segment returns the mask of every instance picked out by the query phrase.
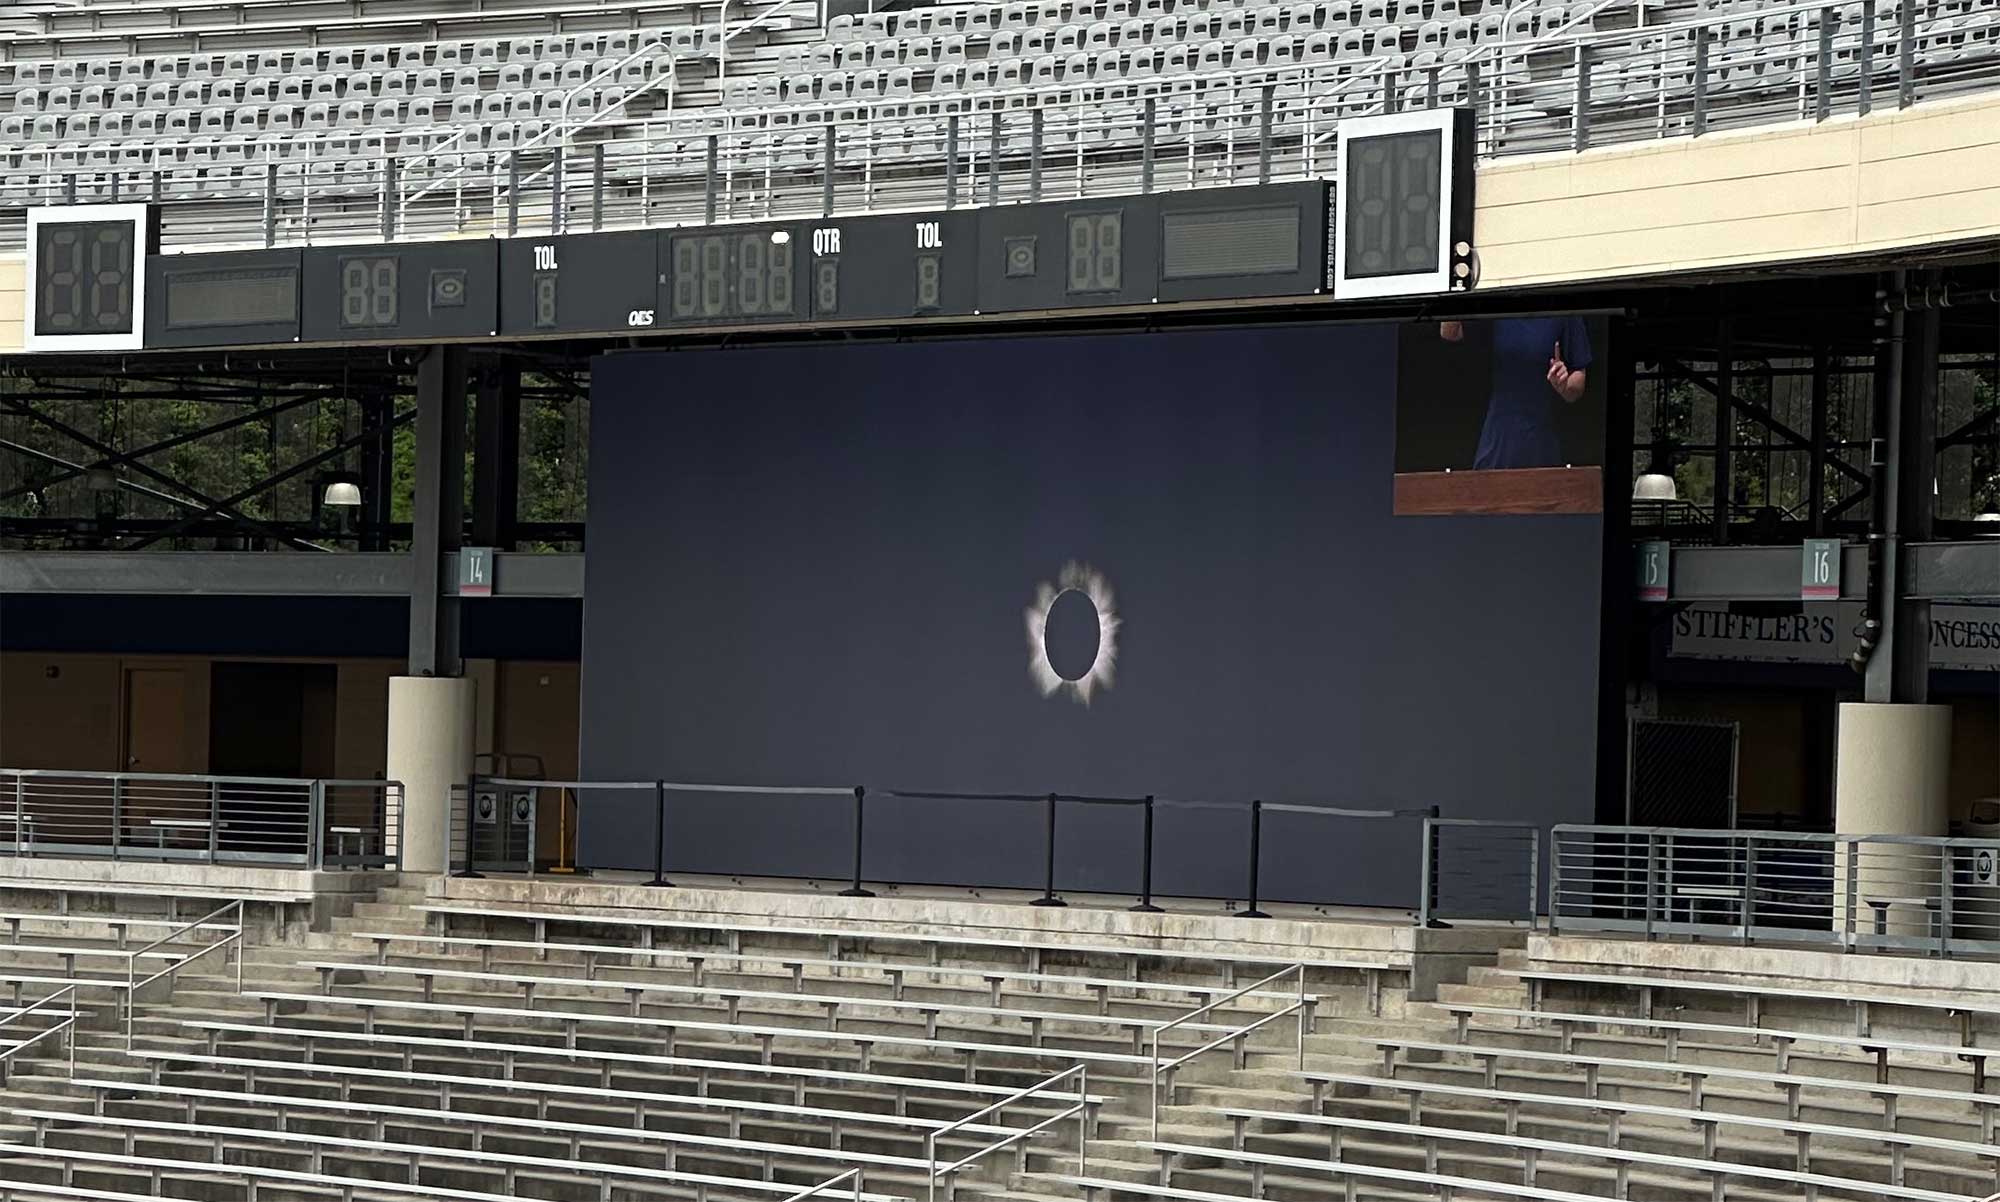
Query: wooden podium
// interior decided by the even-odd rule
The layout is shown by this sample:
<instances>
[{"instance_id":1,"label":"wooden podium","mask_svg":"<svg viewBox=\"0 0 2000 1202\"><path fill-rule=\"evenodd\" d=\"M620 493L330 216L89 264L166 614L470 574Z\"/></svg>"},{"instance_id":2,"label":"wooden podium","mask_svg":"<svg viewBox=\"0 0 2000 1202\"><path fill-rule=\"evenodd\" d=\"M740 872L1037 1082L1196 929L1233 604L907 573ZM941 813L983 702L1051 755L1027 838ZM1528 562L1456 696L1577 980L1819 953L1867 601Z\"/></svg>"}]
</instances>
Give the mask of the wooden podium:
<instances>
[{"instance_id":1,"label":"wooden podium","mask_svg":"<svg viewBox=\"0 0 2000 1202\"><path fill-rule=\"evenodd\" d=\"M1516 513L1539 514L1594 514L1602 512L1602 469L1594 465L1560 468L1502 469L1399 473L1394 478L1394 514L1401 515L1492 514Z\"/></svg>"}]
</instances>

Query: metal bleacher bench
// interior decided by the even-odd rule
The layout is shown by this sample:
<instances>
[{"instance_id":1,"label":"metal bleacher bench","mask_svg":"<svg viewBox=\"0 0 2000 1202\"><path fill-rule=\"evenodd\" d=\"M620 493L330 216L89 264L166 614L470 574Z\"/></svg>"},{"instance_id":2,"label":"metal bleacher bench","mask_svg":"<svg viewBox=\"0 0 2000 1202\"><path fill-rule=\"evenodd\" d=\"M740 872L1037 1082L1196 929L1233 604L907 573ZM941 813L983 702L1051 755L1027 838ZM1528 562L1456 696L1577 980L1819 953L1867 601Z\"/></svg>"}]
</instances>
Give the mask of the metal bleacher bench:
<instances>
[{"instance_id":1,"label":"metal bleacher bench","mask_svg":"<svg viewBox=\"0 0 2000 1202\"><path fill-rule=\"evenodd\" d=\"M1992 1142L1995 1132L1995 1109L2000 1107L2000 1096L1922 1086L1860 1082L1839 1078L1771 1072L1692 1063L1587 1055L1573 1051L1559 1052L1497 1046L1379 1039L1375 1046L1383 1055L1383 1075L1393 1077L1396 1053L1415 1051L1463 1055L1481 1062L1486 1088L1497 1088L1500 1060L1511 1059L1549 1065L1582 1067L1585 1097L1598 1097L1602 1069L1668 1073L1685 1079L1691 1109L1703 1107L1704 1084L1708 1079L1764 1084L1785 1091L1789 1116L1799 1117L1802 1090L1812 1088L1866 1096L1882 1101L1885 1129L1896 1129L1899 1099L1916 1099L1962 1106L1969 1102L1977 1108L1984 1141Z\"/></svg>"},{"instance_id":2,"label":"metal bleacher bench","mask_svg":"<svg viewBox=\"0 0 2000 1202\"><path fill-rule=\"evenodd\" d=\"M1718 1127L1723 1124L1780 1133L1796 1140L1796 1170L1810 1172L1812 1137L1844 1139L1890 1148L1891 1184L1902 1186L1904 1154L1914 1148L1951 1153L1989 1161L2000 1180L2000 1146L1996 1144L1846 1126L1670 1106L1437 1083L1405 1079L1305 1070L1290 1074L1312 1085L1312 1111L1323 1112L1327 1087L1344 1085L1407 1095L1410 1124L1421 1124L1424 1095L1500 1103L1505 1113L1505 1132L1517 1133L1522 1107L1548 1107L1609 1116L1607 1147L1619 1147L1624 1119L1627 1115L1687 1122L1700 1132L1703 1158L1715 1159Z\"/></svg>"},{"instance_id":3,"label":"metal bleacher bench","mask_svg":"<svg viewBox=\"0 0 2000 1202\"><path fill-rule=\"evenodd\" d=\"M1551 1023L1557 1027L1564 1052L1573 1046L1576 1026L1626 1026L1663 1032L1668 1060L1676 1059L1683 1034L1721 1034L1771 1040L1776 1046L1776 1069L1786 1072L1793 1043L1808 1043L1867 1052L1875 1058L1878 1082L1888 1083L1888 1053L1898 1051L1958 1059L1972 1065L1970 1092L1977 1094L1985 1091L1987 1059L2000 1053L2000 1048L1928 1043L1920 1041L1771 1028L1614 1015L1558 1012L1463 1003L1436 1003L1455 1017L1459 1042L1466 1041L1470 1016L1477 1014L1513 1018L1518 1022Z\"/></svg>"},{"instance_id":4,"label":"metal bleacher bench","mask_svg":"<svg viewBox=\"0 0 2000 1202\"><path fill-rule=\"evenodd\" d=\"M649 916L491 909L470 910L455 906L421 905L412 908L439 925L439 933L448 934L452 917L483 920L502 919L534 922L537 942L545 941L549 923L618 927L642 931L649 950L656 930L685 930L727 935L730 953L740 953L744 934L826 939L829 959L839 960L841 940L916 944L926 949L933 967L939 964L942 946L1003 948L1028 954L1030 972L1041 973L1045 952L1121 957L1127 961L1136 980L1142 958L1222 965L1226 987L1235 987L1235 968L1246 964L1267 970L1303 963L1308 969L1361 972L1367 977L1371 1011L1378 1014L1382 973L1409 971L1388 961L1300 956L1273 957L1126 945L1087 944L1043 939L1022 939L948 932L925 934L883 929L730 923Z\"/></svg>"},{"instance_id":5,"label":"metal bleacher bench","mask_svg":"<svg viewBox=\"0 0 2000 1202\"><path fill-rule=\"evenodd\" d=\"M413 977L422 984L424 1001L434 1000L436 980L519 986L524 1007L532 1007L538 987L620 989L628 996L631 1013L638 1014L643 1001L717 998L723 1000L728 1021L736 1022L744 1002L810 1003L824 1007L828 1031L836 1031L842 1007L871 1007L921 1015L928 1036L935 1037L940 1015L977 1016L1028 1023L1031 1044L1039 1046L1044 1024L1061 1023L1116 1027L1129 1033L1135 1054L1143 1049L1146 1034L1170 1021L1098 1014L849 995L812 994L710 985L682 985L660 982L553 976L531 976L513 972L485 972L405 965L359 964L349 962L303 961L298 966L319 972L323 994L332 993L334 974L345 971L366 975ZM1235 1031L1236 1027L1217 1024L1183 1023L1184 1029L1217 1033Z\"/></svg>"},{"instance_id":6,"label":"metal bleacher bench","mask_svg":"<svg viewBox=\"0 0 2000 1202\"><path fill-rule=\"evenodd\" d=\"M452 1202L517 1202L518 1196L512 1189L498 1193L395 1181L391 1178L361 1178L214 1161L185 1161L170 1158L67 1148L43 1154L66 1161L126 1166L158 1172L178 1170L202 1177L238 1177L338 1192L344 1197L372 1194L391 1194L423 1200L448 1200ZM135 1202L142 1198L157 1198L157 1194L132 1194L0 1179L0 1199L53 1199L62 1202L88 1198L98 1202ZM732 1191L772 1194L787 1198L799 1191L795 1185L707 1174L637 1170L654 1179L701 1187L725 1187ZM894 1197L880 1194L852 1194L843 1190L831 1196L861 1202L902 1202ZM0 1144L20 1156L37 1154L39 1150L24 1144ZM478 1160L497 1161L498 1157L478 1155ZM559 1170L564 1162L543 1162ZM58 1118L78 1118L72 1114L59 1114Z\"/></svg>"},{"instance_id":7,"label":"metal bleacher bench","mask_svg":"<svg viewBox=\"0 0 2000 1202\"><path fill-rule=\"evenodd\" d=\"M976 978L987 983L994 1004L999 1005L1003 985L1011 982L1024 983L1037 992L1046 987L1088 988L1097 999L1102 1013L1108 1008L1110 990L1185 995L1205 1004L1229 990L1223 986L970 967L913 964L899 962L793 956L778 952L722 952L703 949L645 948L613 944L523 941L494 938L365 931L352 937L375 941L378 963L386 963L390 946L400 943L433 945L442 948L478 948L483 972L493 970L495 951L574 954L584 956L587 980L595 973L600 958L608 956L657 961L672 959L686 960L698 985L707 966L718 961L736 964L776 964L791 971L794 988L802 992L805 969L880 973L890 981L893 998L903 997L906 977ZM1295 1001L1296 993L1266 988L1244 996ZM1305 1000L1310 1008L1319 998L1308 992Z\"/></svg>"},{"instance_id":8,"label":"metal bleacher bench","mask_svg":"<svg viewBox=\"0 0 2000 1202\"><path fill-rule=\"evenodd\" d=\"M584 1139L621 1140L637 1143L737 1153L766 1158L780 1154L801 1160L858 1163L880 1168L916 1169L924 1163L912 1157L841 1148L713 1136L635 1125L623 1126L504 1115L473 1111L300 1097L296 1095L142 1086L117 1081L84 1079L78 1083L101 1091L163 1094L186 1102L190 1115L186 1122L170 1124L175 1129L197 1128L256 1135L266 1129L201 1123L192 1117L196 1101L228 1101L280 1113L280 1131L291 1125L282 1118L295 1111L331 1113L374 1122L377 1140L391 1121L426 1122L451 1125L472 1124L480 1128L516 1132L539 1132L567 1139L575 1156ZM41 1123L77 1118L71 1111L15 1110L14 1115ZM85 1121L102 1126L133 1124L137 1130L166 1120L117 1118L99 1113ZM859 1112L827 1118L820 1114L801 1114L797 1117L829 1123L837 1133L843 1121L865 1122L869 1116ZM900 1120L904 1126L915 1126L918 1120Z\"/></svg>"},{"instance_id":9,"label":"metal bleacher bench","mask_svg":"<svg viewBox=\"0 0 2000 1202\"><path fill-rule=\"evenodd\" d=\"M611 1087L613 1069L687 1071L694 1075L699 1096L704 1096L712 1076L768 1078L790 1088L797 1104L802 1105L808 1083L874 1086L892 1091L897 1113L901 1113L912 1089L1001 1098L1015 1094L1011 1087L937 1077L910 1077L792 1065L612 1051L518 1041L501 1042L314 1028L293 1028L209 1020L182 1020L182 1027L206 1033L211 1058L219 1051L222 1034L278 1037L305 1044L304 1064L278 1060L267 1061L275 1069L299 1069L311 1066L321 1041L349 1048L358 1045L401 1056L403 1073L412 1073L417 1050L458 1058L472 1053L497 1054L504 1074L495 1082L509 1081L519 1058L526 1057L597 1064L602 1086ZM182 1053L140 1049L133 1053L143 1059L173 1061L185 1057ZM1106 1100L1100 1095L1089 1095L1086 1101L1095 1106Z\"/></svg>"},{"instance_id":10,"label":"metal bleacher bench","mask_svg":"<svg viewBox=\"0 0 2000 1202\"><path fill-rule=\"evenodd\" d=\"M642 1122L650 1107L718 1113L698 1115L726 1123L730 1138L737 1138L744 1115L794 1118L829 1124L837 1137L843 1125L929 1130L952 1126L949 1120L753 1100L572 1085L552 1082L413 1072L338 1064L297 1064L252 1057L198 1056L150 1051L146 1055L156 1072L163 1062L192 1067L241 1070L244 1091L193 1089L178 1085L146 1084L115 1080L78 1082L112 1091L128 1090L186 1099L191 1118L196 1100L254 1100L281 1107L288 1105L337 1110L369 1108L349 1106L345 1100L352 1084L410 1084L436 1087L446 1100L463 1090L487 1089L536 1095L536 1126L546 1125L549 1103L603 1101L630 1103ZM343 1100L314 1099L291 1094L263 1096L249 1093L259 1077L313 1076L338 1078ZM1010 1132L1008 1127L972 1124L956 1128L976 1134Z\"/></svg>"},{"instance_id":11,"label":"metal bleacher bench","mask_svg":"<svg viewBox=\"0 0 2000 1202\"><path fill-rule=\"evenodd\" d=\"M1650 1019L1655 1013L1656 993L1674 991L1739 997L1745 1005L1745 1027L1758 1027L1764 998L1776 998L1849 1004L1854 1008L1855 1032L1860 1038L1870 1035L1872 1007L1899 1006L1945 1013L1959 1020L1961 1043L1970 1046L1973 1041L1971 1022L1974 1016L2000 1017L2000 1001L1977 1002L1948 998L1926 998L1909 994L1885 993L1685 979L1673 977L1567 972L1551 970L1524 970L1514 973L1529 985L1529 1008L1539 1010L1549 983L1637 989L1641 997L1641 1012Z\"/></svg>"},{"instance_id":12,"label":"metal bleacher bench","mask_svg":"<svg viewBox=\"0 0 2000 1202\"><path fill-rule=\"evenodd\" d=\"M170 933L188 927L191 920L129 917L109 914L65 913L42 911L0 911L0 919L8 923L10 944L20 945L22 923L47 921L68 924L88 923L111 927L118 948L123 948L132 929L157 929ZM234 923L208 923L197 930L234 933L238 928Z\"/></svg>"},{"instance_id":13,"label":"metal bleacher bench","mask_svg":"<svg viewBox=\"0 0 2000 1202\"><path fill-rule=\"evenodd\" d=\"M1457 1142L1515 1149L1522 1153L1522 1185L1534 1185L1542 1153L1611 1163L1617 1176L1617 1196L1626 1197L1628 1172L1635 1166L1702 1173L1710 1178L1713 1202L1723 1202L1725 1178L1735 1177L1811 1190L1821 1187L1871 1191L1879 1196L1914 1202L1964 1202L1963 1195L1756 1165L1522 1136L1518 1133L1495 1133L1463 1128L1243 1108L1225 1107L1218 1111L1233 1122L1233 1152L1240 1157L1257 1156L1243 1149L1247 1122L1276 1122L1327 1130L1330 1157L1339 1160L1344 1134L1351 1132L1414 1138L1421 1143L1428 1172L1436 1172L1439 1144Z\"/></svg>"},{"instance_id":14,"label":"metal bleacher bench","mask_svg":"<svg viewBox=\"0 0 2000 1202\"><path fill-rule=\"evenodd\" d=\"M563 1023L566 1041L574 1042L579 1025L586 1023L663 1032L665 1050L671 1055L677 1032L693 1031L716 1034L752 1036L759 1041L761 1058L768 1061L773 1040L780 1038L853 1044L860 1048L864 1072L869 1052L875 1045L922 1046L964 1054L969 1069L981 1053L1041 1060L1057 1058L1136 1069L1153 1065L1149 1056L1098 1051L882 1033L846 1031L540 1009L416 1001L391 998L261 992L244 995L265 1003L269 1021L275 1021L277 1005L287 1002L339 1006L363 1010L364 1029L372 1030L376 1010L450 1014L459 1017L469 1037L475 1021L482 1017L506 1021L538 1019Z\"/></svg>"},{"instance_id":15,"label":"metal bleacher bench","mask_svg":"<svg viewBox=\"0 0 2000 1202\"><path fill-rule=\"evenodd\" d=\"M1361 1181L1418 1186L1426 1190L1428 1196L1446 1196L1438 1190L1463 1189L1476 1196L1532 1200L1536 1202L1603 1202L1599 1197L1532 1186L1347 1163L1318 1162L1302 1159L1290 1164L1283 1157L1277 1162L1341 1180L1347 1200L1357 1199ZM1125 1195L1176 1202L1246 1202L1242 1196L1133 1181L1065 1174L1049 1174L1047 1179L1079 1188L1091 1202L1109 1195ZM1229 1156L1227 1149L1151 1142L1141 1145L1159 1153Z\"/></svg>"}]
</instances>

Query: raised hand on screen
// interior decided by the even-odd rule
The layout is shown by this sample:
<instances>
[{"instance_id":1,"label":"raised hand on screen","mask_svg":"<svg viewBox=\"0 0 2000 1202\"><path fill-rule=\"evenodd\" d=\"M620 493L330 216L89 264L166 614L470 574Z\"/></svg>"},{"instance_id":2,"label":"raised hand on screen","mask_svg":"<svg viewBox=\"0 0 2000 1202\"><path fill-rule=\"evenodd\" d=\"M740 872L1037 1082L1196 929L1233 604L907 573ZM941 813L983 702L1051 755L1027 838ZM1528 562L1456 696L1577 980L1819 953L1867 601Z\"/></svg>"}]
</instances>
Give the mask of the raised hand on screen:
<instances>
[{"instance_id":1,"label":"raised hand on screen","mask_svg":"<svg viewBox=\"0 0 2000 1202\"><path fill-rule=\"evenodd\" d=\"M1574 402L1582 396L1586 386L1586 373L1581 369L1572 371L1563 359L1561 343L1558 339L1554 346L1547 369L1546 378L1551 388L1566 402Z\"/></svg>"}]
</instances>

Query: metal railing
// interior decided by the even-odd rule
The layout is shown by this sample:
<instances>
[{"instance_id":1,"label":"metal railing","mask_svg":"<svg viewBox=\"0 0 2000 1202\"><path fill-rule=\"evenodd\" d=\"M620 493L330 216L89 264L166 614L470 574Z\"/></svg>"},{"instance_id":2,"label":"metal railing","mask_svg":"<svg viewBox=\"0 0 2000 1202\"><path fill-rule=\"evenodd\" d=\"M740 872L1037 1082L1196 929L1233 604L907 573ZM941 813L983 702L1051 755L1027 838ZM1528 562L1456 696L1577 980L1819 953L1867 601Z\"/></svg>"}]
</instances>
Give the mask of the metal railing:
<instances>
[{"instance_id":1,"label":"metal railing","mask_svg":"<svg viewBox=\"0 0 2000 1202\"><path fill-rule=\"evenodd\" d=\"M1533 922L1539 911L1541 881L1541 827L1531 823L1439 817L1433 814L1423 818L1424 851L1417 923L1429 927L1451 918Z\"/></svg>"},{"instance_id":2,"label":"metal railing","mask_svg":"<svg viewBox=\"0 0 2000 1202\"><path fill-rule=\"evenodd\" d=\"M1263 918L1264 820L1267 814L1336 821L1336 830L1312 823L1310 837L1338 847L1364 829L1381 832L1380 847L1414 850L1410 890L1401 894L1415 921L1429 925L1450 917L1533 923L1538 913L1541 828L1528 823L1440 817L1437 808L1363 809L1265 801L1231 802L1063 793L982 793L841 786L776 786L653 780L593 781L474 775L468 785L454 787L441 819L450 872L476 878L486 871L531 874L641 865L579 861L577 835L585 825L605 821L604 806L622 809L621 839L638 846L637 832L651 828L651 885L666 886L667 846L684 845L701 825L698 814L682 810L704 795L846 800L851 849L843 896L868 897L866 821L870 798L946 804L1032 805L1040 809L1040 895L1032 905L1065 906L1058 880L1059 812L1066 806L1136 810L1136 911L1154 911L1155 814L1159 811L1203 811L1242 817L1248 837L1240 918ZM541 851L552 800L558 827L553 855ZM761 875L842 876L836 872L773 871ZM966 880L965 886L993 886L993 880ZM1338 904L1333 898L1315 897L1315 904ZM649 809L642 826L634 816ZM1376 898L1371 904L1399 904Z\"/></svg>"},{"instance_id":3,"label":"metal railing","mask_svg":"<svg viewBox=\"0 0 2000 1202\"><path fill-rule=\"evenodd\" d=\"M131 1050L135 1037L135 1014L139 991L164 978L168 981L168 993L173 991L180 971L213 951L232 948L236 972L236 990L240 995L243 987L245 924L245 901L237 899L164 935L146 946L133 950L128 954L125 993L126 1047ZM211 941L191 954L174 959L165 967L143 977L137 975L140 958L180 937L197 931L225 928L231 932L222 938ZM221 923L220 918L233 912L234 924Z\"/></svg>"},{"instance_id":4,"label":"metal railing","mask_svg":"<svg viewBox=\"0 0 2000 1202\"><path fill-rule=\"evenodd\" d=\"M929 1201L936 1202L939 1177L946 1179L946 1202L955 1197L956 1174L992 1153L1010 1146L1020 1145L1020 1155L1025 1158L1027 1141L1037 1134L1073 1117L1077 1120L1077 1171L1080 1176L1086 1172L1089 1129L1088 1065L1081 1062L943 1127L927 1132L925 1138L926 1179ZM1041 1121L1000 1138L949 1164L939 1165L936 1150L939 1139L990 1115L1000 1114L1005 1108L1054 1089L1073 1078L1076 1082L1075 1102Z\"/></svg>"},{"instance_id":5,"label":"metal railing","mask_svg":"<svg viewBox=\"0 0 2000 1202\"><path fill-rule=\"evenodd\" d=\"M1988 88L2000 80L2000 14L1912 1L1878 17L1874 0L1852 4L1792 4L1598 33L1574 31L1579 17L1530 38L1476 46L1459 58L1337 59L1193 70L1173 63L1186 44L1157 48L1167 69L1156 75L681 111L664 116L592 123L592 140L567 136L550 148L481 148L353 155L250 152L233 164L214 162L229 140L150 149L151 163L116 165L77 146L13 151L5 168L38 173L40 185L0 195L0 205L144 197L201 202L167 212L165 239L185 245L339 242L466 233L569 228L568 212L587 198L590 229L834 215L1331 177L1342 119L1411 108L1469 105L1478 113L1479 153L1489 157L1552 152L1857 113ZM1586 17L1644 12L1635 0L1586 9ZM458 181L433 193L433 176Z\"/></svg>"},{"instance_id":6,"label":"metal railing","mask_svg":"<svg viewBox=\"0 0 2000 1202\"><path fill-rule=\"evenodd\" d=\"M1550 931L1608 931L1726 941L1825 944L1847 951L1901 950L1941 956L2000 954L2000 840L1886 835L1854 835L1577 825L1553 828Z\"/></svg>"},{"instance_id":7,"label":"metal railing","mask_svg":"<svg viewBox=\"0 0 2000 1202\"><path fill-rule=\"evenodd\" d=\"M1163 1092L1171 1095L1174 1074L1181 1066L1224 1044L1231 1044L1235 1068L1245 1068L1247 1037L1264 1026L1295 1013L1297 1017L1296 1066L1303 1071L1309 1017L1304 986L1306 966L1301 962L1283 968L1264 978L1155 1028L1151 1031L1151 1065L1149 1081L1151 1138L1157 1140ZM1288 975L1296 976L1298 996L1291 1004L1262 1016L1170 1061L1162 1063L1160 1049L1161 1037L1169 1030L1197 1019L1228 1003Z\"/></svg>"},{"instance_id":8,"label":"metal railing","mask_svg":"<svg viewBox=\"0 0 2000 1202\"><path fill-rule=\"evenodd\" d=\"M36 857L69 857L307 867L393 868L400 864L403 789L400 782L18 769L0 769L0 853Z\"/></svg>"},{"instance_id":9,"label":"metal railing","mask_svg":"<svg viewBox=\"0 0 2000 1202\"><path fill-rule=\"evenodd\" d=\"M857 1202L861 1202L865 1195L865 1171L858 1166L788 1197L784 1202L805 1202L809 1199L824 1196L843 1195ZM840 1186L851 1181L852 1187L841 1191Z\"/></svg>"},{"instance_id":10,"label":"metal railing","mask_svg":"<svg viewBox=\"0 0 2000 1202\"><path fill-rule=\"evenodd\" d=\"M61 1015L59 1021L0 1051L0 1085L5 1085L14 1058L44 1040L59 1035L64 1035L67 1044L69 1076L75 1078L76 1029L80 1014L76 983L71 983L6 1015L0 1022L0 1034L32 1014L41 1013L59 999L67 1000L67 1007L64 1011L47 1010L48 1015Z\"/></svg>"}]
</instances>

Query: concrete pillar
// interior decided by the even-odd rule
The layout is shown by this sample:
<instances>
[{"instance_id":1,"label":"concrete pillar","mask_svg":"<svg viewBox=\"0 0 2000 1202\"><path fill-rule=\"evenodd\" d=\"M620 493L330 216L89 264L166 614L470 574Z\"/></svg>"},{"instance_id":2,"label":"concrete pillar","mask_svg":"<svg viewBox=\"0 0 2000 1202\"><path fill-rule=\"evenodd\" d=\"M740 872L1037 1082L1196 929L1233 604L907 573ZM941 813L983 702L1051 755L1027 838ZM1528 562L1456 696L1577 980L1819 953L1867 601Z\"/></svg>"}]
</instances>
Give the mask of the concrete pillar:
<instances>
[{"instance_id":1,"label":"concrete pillar","mask_svg":"<svg viewBox=\"0 0 2000 1202\"><path fill-rule=\"evenodd\" d=\"M448 865L452 787L467 783L473 764L478 693L476 680L460 677L397 677L389 681L387 765L389 779L401 781L406 792L402 848L405 871L444 872Z\"/></svg>"},{"instance_id":2,"label":"concrete pillar","mask_svg":"<svg viewBox=\"0 0 2000 1202\"><path fill-rule=\"evenodd\" d=\"M1948 782L1951 734L1951 709L1942 705L1854 702L1839 705L1835 791L1835 833L1944 836L1948 827ZM1877 908L1868 904L1868 898L1921 897L1940 892L1942 861L1935 851L1871 846L1853 870L1858 897L1852 918L1857 933L1873 932ZM1895 934L1926 934L1931 920L1923 905L1913 902L1888 906L1885 930ZM1850 873L1844 854L1836 859L1835 899L1840 914L1844 914Z\"/></svg>"}]
</instances>

